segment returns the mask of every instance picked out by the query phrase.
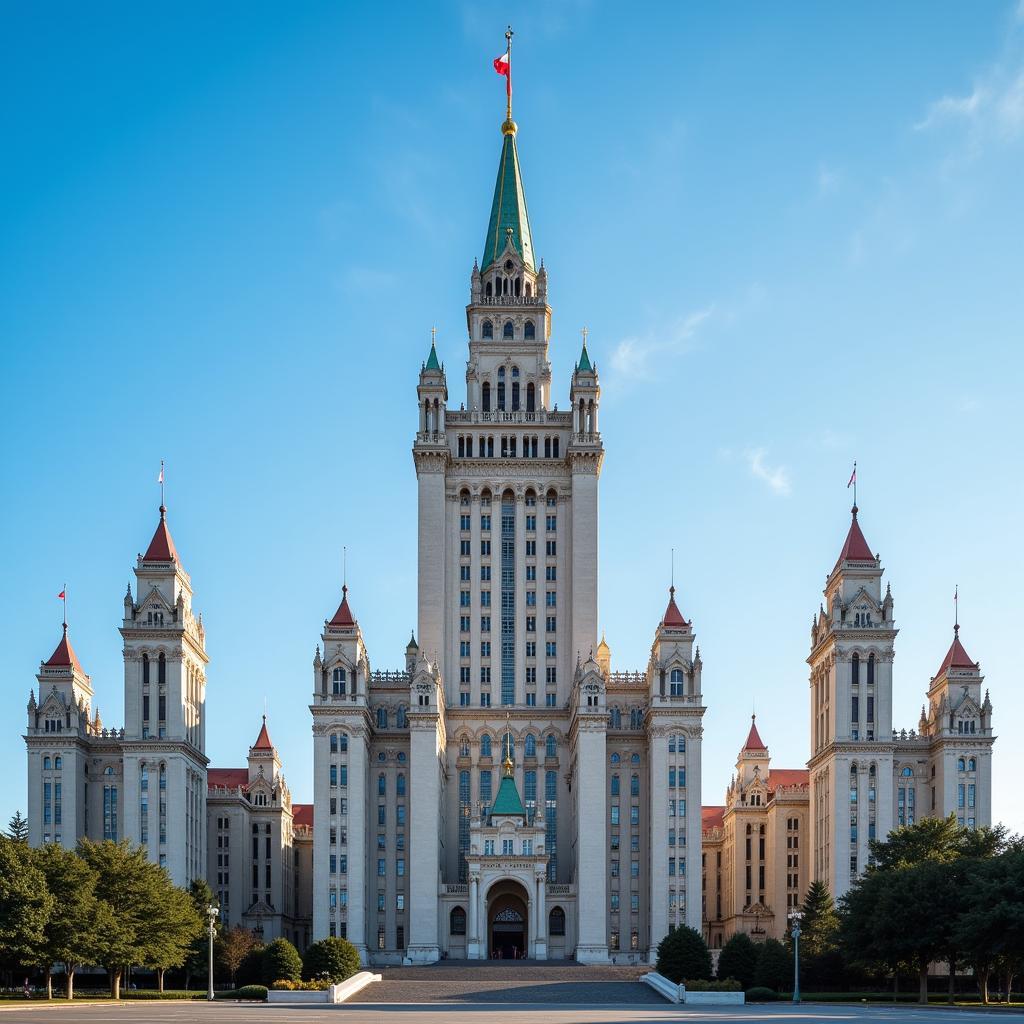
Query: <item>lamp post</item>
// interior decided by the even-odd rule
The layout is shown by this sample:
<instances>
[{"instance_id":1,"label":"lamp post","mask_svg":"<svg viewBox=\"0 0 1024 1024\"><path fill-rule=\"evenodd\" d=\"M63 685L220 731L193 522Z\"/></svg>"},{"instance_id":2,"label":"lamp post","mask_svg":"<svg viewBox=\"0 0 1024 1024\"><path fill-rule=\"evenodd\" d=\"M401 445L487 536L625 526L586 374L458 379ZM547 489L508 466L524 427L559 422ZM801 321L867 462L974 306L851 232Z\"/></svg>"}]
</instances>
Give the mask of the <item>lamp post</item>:
<instances>
[{"instance_id":1,"label":"lamp post","mask_svg":"<svg viewBox=\"0 0 1024 1024\"><path fill-rule=\"evenodd\" d=\"M800 995L799 978L799 940L801 932L800 925L802 917L800 911L794 910L788 915L791 922L791 932L794 944L794 978L793 1003L800 1003L801 999Z\"/></svg>"},{"instance_id":2,"label":"lamp post","mask_svg":"<svg viewBox=\"0 0 1024 1024\"><path fill-rule=\"evenodd\" d=\"M214 996L213 953L214 949L215 921L219 913L219 908L212 904L207 907L208 923L208 982L207 1001L214 1001Z\"/></svg>"}]
</instances>

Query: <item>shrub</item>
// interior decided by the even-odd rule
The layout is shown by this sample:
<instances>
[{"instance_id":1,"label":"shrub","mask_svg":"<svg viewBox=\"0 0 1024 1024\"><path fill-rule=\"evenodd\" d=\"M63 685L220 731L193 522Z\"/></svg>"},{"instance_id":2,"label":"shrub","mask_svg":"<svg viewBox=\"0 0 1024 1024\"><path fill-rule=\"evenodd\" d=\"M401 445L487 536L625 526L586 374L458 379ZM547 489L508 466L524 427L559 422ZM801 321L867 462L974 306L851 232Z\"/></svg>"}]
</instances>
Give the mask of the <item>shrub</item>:
<instances>
[{"instance_id":1,"label":"shrub","mask_svg":"<svg viewBox=\"0 0 1024 1024\"><path fill-rule=\"evenodd\" d=\"M774 939L767 939L761 946L757 964L754 975L754 986L760 988L782 990L791 985L793 978L793 960L782 943Z\"/></svg>"},{"instance_id":2,"label":"shrub","mask_svg":"<svg viewBox=\"0 0 1024 1024\"><path fill-rule=\"evenodd\" d=\"M352 943L342 938L326 938L311 944L304 955L302 975L304 979L315 979L326 978L335 983L346 980L359 970L361 965L358 952Z\"/></svg>"},{"instance_id":3,"label":"shrub","mask_svg":"<svg viewBox=\"0 0 1024 1024\"><path fill-rule=\"evenodd\" d=\"M329 989L332 983L328 978L294 982L286 979L279 979L274 981L270 986L271 990L278 991L323 991Z\"/></svg>"},{"instance_id":4,"label":"shrub","mask_svg":"<svg viewBox=\"0 0 1024 1024\"><path fill-rule=\"evenodd\" d=\"M300 987L299 983L284 979L278 979L271 983L269 987L271 990L278 991L291 991Z\"/></svg>"},{"instance_id":5,"label":"shrub","mask_svg":"<svg viewBox=\"0 0 1024 1024\"><path fill-rule=\"evenodd\" d=\"M658 945L656 971L677 985L687 978L698 980L711 980L711 956L706 944L700 933L691 928L683 926L671 930Z\"/></svg>"},{"instance_id":6,"label":"shrub","mask_svg":"<svg viewBox=\"0 0 1024 1024\"><path fill-rule=\"evenodd\" d=\"M233 997L242 1000L250 1000L267 1001L268 989L262 985L245 985L236 990Z\"/></svg>"},{"instance_id":7,"label":"shrub","mask_svg":"<svg viewBox=\"0 0 1024 1024\"><path fill-rule=\"evenodd\" d=\"M263 983L263 955L265 947L260 945L255 947L245 954L237 968L236 979L239 985L243 987L249 985Z\"/></svg>"},{"instance_id":8,"label":"shrub","mask_svg":"<svg viewBox=\"0 0 1024 1024\"><path fill-rule=\"evenodd\" d=\"M267 945L262 954L262 977L265 985L269 985L281 979L292 981L300 981L302 971L302 960L295 946L286 939L282 938L277 938Z\"/></svg>"},{"instance_id":9,"label":"shrub","mask_svg":"<svg viewBox=\"0 0 1024 1024\"><path fill-rule=\"evenodd\" d=\"M754 976L758 961L758 949L746 933L737 933L723 946L718 963L717 975L719 979L730 978L736 979L744 990L753 986Z\"/></svg>"},{"instance_id":10,"label":"shrub","mask_svg":"<svg viewBox=\"0 0 1024 1024\"><path fill-rule=\"evenodd\" d=\"M765 1002L777 1000L777 993L773 989L763 986L756 986L747 990L745 994L745 998L747 1002Z\"/></svg>"}]
</instances>

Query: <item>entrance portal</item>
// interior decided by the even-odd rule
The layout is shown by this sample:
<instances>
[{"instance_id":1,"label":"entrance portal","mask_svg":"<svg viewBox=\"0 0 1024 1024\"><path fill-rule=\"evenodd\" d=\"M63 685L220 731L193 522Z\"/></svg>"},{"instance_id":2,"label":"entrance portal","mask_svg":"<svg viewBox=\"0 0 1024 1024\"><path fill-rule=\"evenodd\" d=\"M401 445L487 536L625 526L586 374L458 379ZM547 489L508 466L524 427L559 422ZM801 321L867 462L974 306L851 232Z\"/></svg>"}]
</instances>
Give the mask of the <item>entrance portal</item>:
<instances>
[{"instance_id":1,"label":"entrance portal","mask_svg":"<svg viewBox=\"0 0 1024 1024\"><path fill-rule=\"evenodd\" d=\"M528 907L526 891L520 884L508 879L494 885L488 893L488 954L491 958L504 959L521 959L529 956Z\"/></svg>"}]
</instances>

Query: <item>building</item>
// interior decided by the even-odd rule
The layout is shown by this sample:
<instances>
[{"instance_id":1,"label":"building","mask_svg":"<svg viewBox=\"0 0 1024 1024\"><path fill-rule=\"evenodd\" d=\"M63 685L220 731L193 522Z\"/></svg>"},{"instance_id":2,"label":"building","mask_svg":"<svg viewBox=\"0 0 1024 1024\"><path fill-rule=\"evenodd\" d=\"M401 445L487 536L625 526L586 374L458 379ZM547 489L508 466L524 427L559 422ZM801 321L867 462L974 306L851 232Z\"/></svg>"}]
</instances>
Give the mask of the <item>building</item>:
<instances>
[{"instance_id":1,"label":"building","mask_svg":"<svg viewBox=\"0 0 1024 1024\"><path fill-rule=\"evenodd\" d=\"M73 649L66 622L59 645L37 672L38 694L29 693L27 730L29 842L34 846L53 841L73 849L81 838L127 840L142 846L179 886L204 877L220 898L225 922L251 927L270 939L284 934L303 948L309 942L312 896L311 875L312 807L293 804L264 722L244 769L209 769L205 752L207 655L202 617L193 613L191 581L171 537L164 506L148 550L137 559L135 596L129 585L120 632L123 641L125 725L118 729L103 726L91 681Z\"/></svg>"},{"instance_id":2,"label":"building","mask_svg":"<svg viewBox=\"0 0 1024 1024\"><path fill-rule=\"evenodd\" d=\"M894 642L897 633L890 587L882 591L882 564L865 541L855 505L846 540L825 584L824 599L812 621L810 664L811 755L806 769L770 769L768 752L753 721L723 805L703 808L703 919L709 944L719 946L739 930L757 937L780 937L788 929L787 916L801 904L810 881L823 880L837 899L870 862L869 842L920 818L956 816L960 824L970 827L991 826L992 707L987 690L982 698L980 666L966 654L955 623L953 642L927 687L927 701L915 730L892 727Z\"/></svg>"},{"instance_id":3,"label":"building","mask_svg":"<svg viewBox=\"0 0 1024 1024\"><path fill-rule=\"evenodd\" d=\"M450 405L446 371L433 344L419 374L413 458L418 481L418 622L400 671L373 671L347 591L323 630L313 663L314 807L314 937L346 935L368 960L431 962L444 955L477 958L525 953L593 962L647 959L673 923L700 925L699 875L686 870L700 840L701 660L692 628L671 594L644 670L611 671L609 648L598 635L598 491L604 448L599 426L600 380L584 343L561 411L555 401L548 353L551 327L547 269L536 261L516 142L517 126L510 118L502 126L502 147L482 259L472 267L467 318L468 348L464 400Z\"/></svg>"}]
</instances>

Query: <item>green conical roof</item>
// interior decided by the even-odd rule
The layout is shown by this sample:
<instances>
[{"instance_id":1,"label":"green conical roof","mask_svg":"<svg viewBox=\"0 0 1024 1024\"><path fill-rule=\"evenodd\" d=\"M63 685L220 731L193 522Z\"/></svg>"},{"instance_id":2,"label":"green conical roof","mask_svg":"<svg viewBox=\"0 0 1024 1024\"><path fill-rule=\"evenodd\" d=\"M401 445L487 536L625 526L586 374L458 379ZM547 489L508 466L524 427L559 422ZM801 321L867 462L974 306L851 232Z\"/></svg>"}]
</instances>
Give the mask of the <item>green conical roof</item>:
<instances>
[{"instance_id":1,"label":"green conical roof","mask_svg":"<svg viewBox=\"0 0 1024 1024\"><path fill-rule=\"evenodd\" d=\"M520 816L525 819L526 814L513 777L508 773L503 777L491 811L491 816Z\"/></svg>"},{"instance_id":2,"label":"green conical roof","mask_svg":"<svg viewBox=\"0 0 1024 1024\"><path fill-rule=\"evenodd\" d=\"M512 229L511 242L529 270L535 270L534 255L526 202L519 163L514 130L507 130L504 136L501 156L480 270L484 271L499 258L506 245L508 227Z\"/></svg>"},{"instance_id":3,"label":"green conical roof","mask_svg":"<svg viewBox=\"0 0 1024 1024\"><path fill-rule=\"evenodd\" d=\"M579 371L592 371L592 365L590 361L585 343L584 343L580 359L576 369Z\"/></svg>"},{"instance_id":4,"label":"green conical roof","mask_svg":"<svg viewBox=\"0 0 1024 1024\"><path fill-rule=\"evenodd\" d=\"M425 365L425 370L431 370L440 371L441 367L436 352L435 344L432 342L430 353L427 361Z\"/></svg>"}]
</instances>

